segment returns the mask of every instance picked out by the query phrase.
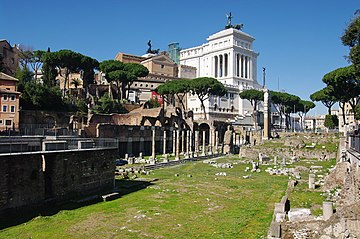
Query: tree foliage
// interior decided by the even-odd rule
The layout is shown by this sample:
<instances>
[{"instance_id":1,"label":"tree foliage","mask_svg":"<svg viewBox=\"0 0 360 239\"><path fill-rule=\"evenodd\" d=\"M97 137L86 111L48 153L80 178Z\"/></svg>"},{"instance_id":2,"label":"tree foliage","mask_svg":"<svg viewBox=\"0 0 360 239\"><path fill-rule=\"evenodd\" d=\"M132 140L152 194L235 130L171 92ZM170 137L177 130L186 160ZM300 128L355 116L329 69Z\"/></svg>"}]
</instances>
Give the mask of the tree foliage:
<instances>
[{"instance_id":1,"label":"tree foliage","mask_svg":"<svg viewBox=\"0 0 360 239\"><path fill-rule=\"evenodd\" d=\"M280 116L280 125L282 125L282 116L285 115L285 124L287 129L291 128L290 127L290 114L298 112L298 110L296 106L298 105L300 101L300 97L285 92L281 92L271 91L270 93L271 101Z\"/></svg>"},{"instance_id":2,"label":"tree foliage","mask_svg":"<svg viewBox=\"0 0 360 239\"><path fill-rule=\"evenodd\" d=\"M355 16L351 21L341 38L343 45L348 46L350 47L349 58L356 68L357 68L358 72L360 71L360 12L357 11L356 15Z\"/></svg>"},{"instance_id":3,"label":"tree foliage","mask_svg":"<svg viewBox=\"0 0 360 239\"><path fill-rule=\"evenodd\" d=\"M204 115L204 119L206 119L206 114L205 110L204 101L210 97L211 95L218 96L224 96L227 92L227 91L223 84L218 81L217 79L209 77L199 77L201 78L196 78L191 80L190 83L190 91L194 94L196 94L199 99L201 103L201 107L203 111Z\"/></svg>"},{"instance_id":4,"label":"tree foliage","mask_svg":"<svg viewBox=\"0 0 360 239\"><path fill-rule=\"evenodd\" d=\"M110 94L106 93L101 97L100 97L96 105L93 109L94 112L100 114L121 113L127 113L126 109L118 102L113 100L109 95Z\"/></svg>"},{"instance_id":5,"label":"tree foliage","mask_svg":"<svg viewBox=\"0 0 360 239\"><path fill-rule=\"evenodd\" d=\"M360 93L360 82L355 68L352 64L351 66L339 68L333 71L328 73L323 77L322 81L327 84L329 94L335 97L338 101L343 103L348 102L351 106L352 110L355 110L357 99Z\"/></svg>"},{"instance_id":6,"label":"tree foliage","mask_svg":"<svg viewBox=\"0 0 360 239\"><path fill-rule=\"evenodd\" d=\"M125 96L126 92L126 86L129 88L134 80L138 77L144 77L148 75L148 69L144 66L134 63L125 63L115 60L106 60L101 62L99 66L101 71L105 73L105 77L109 82L113 82L116 86L118 90L118 100L128 98Z\"/></svg>"},{"instance_id":7,"label":"tree foliage","mask_svg":"<svg viewBox=\"0 0 360 239\"><path fill-rule=\"evenodd\" d=\"M326 115L325 117L324 126L328 128L329 129L333 129L337 127L338 125L338 121L339 123L337 115Z\"/></svg>"},{"instance_id":8,"label":"tree foliage","mask_svg":"<svg viewBox=\"0 0 360 239\"><path fill-rule=\"evenodd\" d=\"M264 101L264 93L265 92L254 89L248 89L250 90L245 90L239 93L240 98L244 99L249 100L251 104L253 107L253 115L252 113L253 123L256 130L257 128L257 108L258 104L262 101Z\"/></svg>"},{"instance_id":9,"label":"tree foliage","mask_svg":"<svg viewBox=\"0 0 360 239\"><path fill-rule=\"evenodd\" d=\"M180 80L175 80L169 81L163 84L158 86L155 90L155 92L161 95L162 95L163 99L169 103L170 101L169 99L174 97L176 96L182 106L183 110L185 110L185 106L183 100L185 96L190 90L190 83L191 81L187 79L178 79Z\"/></svg>"},{"instance_id":10,"label":"tree foliage","mask_svg":"<svg viewBox=\"0 0 360 239\"><path fill-rule=\"evenodd\" d=\"M324 106L328 108L328 113L330 116L332 106L337 102L336 98L331 94L331 89L324 87L326 88L320 89L322 90L317 91L310 95L310 99L313 101L320 101Z\"/></svg>"}]
</instances>

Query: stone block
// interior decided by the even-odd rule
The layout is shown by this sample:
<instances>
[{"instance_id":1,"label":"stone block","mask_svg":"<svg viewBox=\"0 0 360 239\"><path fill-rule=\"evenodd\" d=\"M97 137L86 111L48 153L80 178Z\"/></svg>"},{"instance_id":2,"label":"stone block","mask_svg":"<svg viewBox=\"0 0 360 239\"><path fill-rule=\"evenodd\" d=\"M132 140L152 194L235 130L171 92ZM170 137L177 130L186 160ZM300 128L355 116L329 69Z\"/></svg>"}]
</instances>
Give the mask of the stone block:
<instances>
[{"instance_id":1,"label":"stone block","mask_svg":"<svg viewBox=\"0 0 360 239\"><path fill-rule=\"evenodd\" d=\"M275 216L275 221L278 222L285 222L286 218L285 220L286 216L286 213L276 213Z\"/></svg>"},{"instance_id":2,"label":"stone block","mask_svg":"<svg viewBox=\"0 0 360 239\"><path fill-rule=\"evenodd\" d=\"M284 213L285 211L285 203L281 203L281 202L279 203L275 203L275 206L274 213Z\"/></svg>"},{"instance_id":3,"label":"stone block","mask_svg":"<svg viewBox=\"0 0 360 239\"><path fill-rule=\"evenodd\" d=\"M323 219L326 220L330 219L330 218L333 214L333 203L331 202L325 202L324 200L323 205Z\"/></svg>"},{"instance_id":4,"label":"stone block","mask_svg":"<svg viewBox=\"0 0 360 239\"><path fill-rule=\"evenodd\" d=\"M120 197L120 194L117 192L113 192L115 193L105 194L107 195L102 195L103 202L104 201L110 201L116 199Z\"/></svg>"},{"instance_id":5,"label":"stone block","mask_svg":"<svg viewBox=\"0 0 360 239\"><path fill-rule=\"evenodd\" d=\"M288 212L288 217L290 222L304 221L305 220L311 215L311 213L310 209L304 208L295 208L297 209L293 209Z\"/></svg>"},{"instance_id":6,"label":"stone block","mask_svg":"<svg viewBox=\"0 0 360 239\"><path fill-rule=\"evenodd\" d=\"M57 140L53 141L43 141L42 146L42 150L45 151L50 151L63 150L67 150L68 148L68 146L67 141L64 141Z\"/></svg>"},{"instance_id":7,"label":"stone block","mask_svg":"<svg viewBox=\"0 0 360 239\"><path fill-rule=\"evenodd\" d=\"M95 143L91 140L87 140L83 141L78 141L78 149L84 149L93 148L94 144Z\"/></svg>"},{"instance_id":8,"label":"stone block","mask_svg":"<svg viewBox=\"0 0 360 239\"><path fill-rule=\"evenodd\" d=\"M280 238L281 238L281 225L277 222L272 222L270 225L270 233L269 233L271 237Z\"/></svg>"}]
</instances>

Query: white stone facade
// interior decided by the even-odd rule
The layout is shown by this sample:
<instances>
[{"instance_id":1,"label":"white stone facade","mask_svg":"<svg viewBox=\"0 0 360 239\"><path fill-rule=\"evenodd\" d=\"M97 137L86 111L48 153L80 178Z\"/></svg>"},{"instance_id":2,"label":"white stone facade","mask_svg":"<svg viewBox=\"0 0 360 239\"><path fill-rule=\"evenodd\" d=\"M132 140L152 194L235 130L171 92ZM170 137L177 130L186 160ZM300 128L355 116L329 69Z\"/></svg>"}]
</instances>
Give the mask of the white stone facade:
<instances>
[{"instance_id":1,"label":"white stone facade","mask_svg":"<svg viewBox=\"0 0 360 239\"><path fill-rule=\"evenodd\" d=\"M212 77L217 79L225 85L228 91L228 95L221 97L211 97L205 103L207 119L230 120L236 117L248 115L252 113L252 108L249 101L240 99L239 92L244 89L255 88L261 88L257 81L257 56L260 55L252 50L253 42L255 39L251 36L243 32L232 28L215 33L207 38L208 42L200 46L182 50L180 52L180 64L196 67L197 71L196 77ZM202 117L200 103L196 96L189 95L188 100L189 110L193 110L195 119Z\"/></svg>"}]
</instances>

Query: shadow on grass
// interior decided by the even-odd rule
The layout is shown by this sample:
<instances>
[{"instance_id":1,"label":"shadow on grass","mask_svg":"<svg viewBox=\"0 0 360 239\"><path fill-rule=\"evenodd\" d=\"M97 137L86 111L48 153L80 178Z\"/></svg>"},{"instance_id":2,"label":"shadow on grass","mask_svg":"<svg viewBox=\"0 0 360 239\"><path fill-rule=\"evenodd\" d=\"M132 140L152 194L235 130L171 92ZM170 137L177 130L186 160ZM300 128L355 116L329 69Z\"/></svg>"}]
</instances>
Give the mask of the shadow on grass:
<instances>
[{"instance_id":1,"label":"shadow on grass","mask_svg":"<svg viewBox=\"0 0 360 239\"><path fill-rule=\"evenodd\" d=\"M54 199L50 199L41 204L34 205L12 209L8 209L1 212L0 217L0 230L27 222L39 216L50 216L54 215L63 210L71 210L80 208L86 206L95 204L103 201L103 195L105 195L113 193L117 193L116 197L111 198L118 198L131 193L144 189L149 186L154 184L152 182L157 180L155 179L149 180L145 179L141 180L131 180L115 179L115 188L112 190L108 190L95 193L97 194L85 195L71 198L64 201L57 201Z\"/></svg>"}]
</instances>

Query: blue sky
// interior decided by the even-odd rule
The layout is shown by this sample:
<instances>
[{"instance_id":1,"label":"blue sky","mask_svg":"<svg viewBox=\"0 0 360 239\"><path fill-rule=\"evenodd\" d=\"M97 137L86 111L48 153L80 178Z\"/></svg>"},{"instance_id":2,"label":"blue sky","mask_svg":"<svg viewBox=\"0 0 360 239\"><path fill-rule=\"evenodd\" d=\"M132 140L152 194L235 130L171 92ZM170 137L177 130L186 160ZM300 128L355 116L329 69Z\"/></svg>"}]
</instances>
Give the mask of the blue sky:
<instances>
[{"instance_id":1,"label":"blue sky","mask_svg":"<svg viewBox=\"0 0 360 239\"><path fill-rule=\"evenodd\" d=\"M231 11L233 16L233 23L244 23L243 31L255 37L254 50L260 53L258 60L258 82L262 83L262 66L267 68L267 86L273 90L280 89L308 100L310 94L325 86L321 81L323 75L339 67L349 65L344 56L348 54L348 48L341 45L340 37L354 13L360 7L359 0L304 0L300 1L286 0L260 0L256 1L232 0L198 0L168 1L164 0L142 1L113 0L95 1L90 0L34 1L20 0L16 1L0 0L0 37L14 43L30 46L34 49L46 49L51 46L51 50L70 49L95 58L100 61L114 58L118 51L141 55L147 50L147 42L150 38L155 49L166 50L168 43L179 42L182 48L192 47L205 43L208 36L222 29L226 23L225 14ZM325 113L325 107L317 107L310 114Z\"/></svg>"}]
</instances>

